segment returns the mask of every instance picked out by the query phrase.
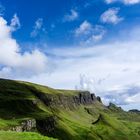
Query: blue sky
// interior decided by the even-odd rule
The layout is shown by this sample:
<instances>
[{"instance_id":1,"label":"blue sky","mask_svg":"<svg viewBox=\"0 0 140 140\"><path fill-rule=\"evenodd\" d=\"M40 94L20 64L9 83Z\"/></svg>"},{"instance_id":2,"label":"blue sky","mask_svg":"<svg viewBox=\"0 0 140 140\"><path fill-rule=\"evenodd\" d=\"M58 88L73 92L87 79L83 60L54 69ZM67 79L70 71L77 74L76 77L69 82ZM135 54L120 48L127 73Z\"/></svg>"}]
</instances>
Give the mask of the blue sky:
<instances>
[{"instance_id":1,"label":"blue sky","mask_svg":"<svg viewBox=\"0 0 140 140\"><path fill-rule=\"evenodd\" d=\"M78 89L89 90L102 97L104 103L112 102L121 106L125 109L135 108L139 108L140 104L140 81L138 78L140 75L140 55L139 57L140 45L140 0L29 0L28 3L24 0L0 0L0 77L29 81L50 86L56 88Z\"/></svg>"},{"instance_id":2,"label":"blue sky","mask_svg":"<svg viewBox=\"0 0 140 140\"><path fill-rule=\"evenodd\" d=\"M103 0L66 0L68 1L62 0L54 0L50 1L48 0L44 0L38 1L40 0L33 1L35 0L30 0L28 3L23 0L17 1L19 0L11 0L13 1L7 0L1 0L1 4L5 7L4 17L8 20L6 21L10 21L12 17L16 12L18 14L16 15L20 18L21 26L20 30L19 30L13 34L16 38L19 43L23 43L33 41L47 40L47 44L54 46L58 45L63 46L68 45L75 44L79 43L79 41L73 37L73 30L75 30L82 22L86 20L92 24L95 25L97 24L105 27L105 28L108 32L105 36L106 39L113 35L114 33L116 34L123 28L128 28L134 25L139 23L140 19L140 15L139 4L129 5L124 5L123 3L117 2L109 4L108 4ZM103 23L100 20L100 18L101 14L107 10L112 7L117 8L115 7L120 8L118 14L120 16L126 19L119 24L115 25ZM30 35L33 29L35 22L35 21L40 18L43 20L43 27L46 32L44 31L40 32L38 36L33 38ZM74 10L78 15L79 16L72 21L64 21L64 19L65 15L69 15L71 14L71 10Z\"/></svg>"}]
</instances>

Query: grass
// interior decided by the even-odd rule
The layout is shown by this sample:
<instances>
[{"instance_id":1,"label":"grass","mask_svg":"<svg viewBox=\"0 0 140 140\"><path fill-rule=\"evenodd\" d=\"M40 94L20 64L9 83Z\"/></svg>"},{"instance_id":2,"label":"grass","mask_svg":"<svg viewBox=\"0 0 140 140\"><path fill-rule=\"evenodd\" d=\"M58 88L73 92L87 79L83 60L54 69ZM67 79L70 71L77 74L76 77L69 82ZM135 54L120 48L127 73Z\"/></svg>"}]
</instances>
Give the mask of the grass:
<instances>
[{"instance_id":1,"label":"grass","mask_svg":"<svg viewBox=\"0 0 140 140\"><path fill-rule=\"evenodd\" d=\"M74 105L72 101L74 96L78 95L80 91L68 90L61 90L53 89L48 87L26 82L0 79L0 140L49 140L53 138L41 136L38 132L19 132L21 133L7 131L12 127L21 125L23 121L31 119L40 120L47 120L48 117L52 116L56 118L55 123L54 131L45 134L52 137L56 137L61 140L140 140L140 115L135 113L129 113L124 111L116 106L112 105L108 108L103 105L97 101L93 104L89 105L84 105L80 104L79 106Z\"/></svg>"},{"instance_id":2,"label":"grass","mask_svg":"<svg viewBox=\"0 0 140 140\"><path fill-rule=\"evenodd\" d=\"M0 140L58 140L56 139L43 136L39 135L41 134L30 132L13 132L7 131L9 132L1 131L0 132Z\"/></svg>"}]
</instances>

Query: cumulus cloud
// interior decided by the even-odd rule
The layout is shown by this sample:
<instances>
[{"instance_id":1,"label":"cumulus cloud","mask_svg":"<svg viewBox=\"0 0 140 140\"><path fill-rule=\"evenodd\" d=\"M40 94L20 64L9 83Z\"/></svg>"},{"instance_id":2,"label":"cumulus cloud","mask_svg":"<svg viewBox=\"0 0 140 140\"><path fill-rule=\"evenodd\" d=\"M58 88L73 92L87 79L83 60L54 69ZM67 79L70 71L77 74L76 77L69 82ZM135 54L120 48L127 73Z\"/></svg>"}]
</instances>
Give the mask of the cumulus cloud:
<instances>
[{"instance_id":1,"label":"cumulus cloud","mask_svg":"<svg viewBox=\"0 0 140 140\"><path fill-rule=\"evenodd\" d=\"M101 86L103 82L109 78L110 74L109 74L105 77L104 77L97 79L94 77L96 76L92 77L94 76L90 77L88 75L84 74L80 74L79 79L79 85L74 86L77 88L75 89L83 90L87 90L91 92L93 92L97 91L99 85L100 86Z\"/></svg>"},{"instance_id":2,"label":"cumulus cloud","mask_svg":"<svg viewBox=\"0 0 140 140\"><path fill-rule=\"evenodd\" d=\"M30 35L31 37L35 37L39 35L38 34L41 32L39 31L44 31L45 29L43 27L43 19L42 18L38 18L35 22L35 24L33 28L33 30Z\"/></svg>"},{"instance_id":3,"label":"cumulus cloud","mask_svg":"<svg viewBox=\"0 0 140 140\"><path fill-rule=\"evenodd\" d=\"M12 38L13 27L15 30L15 26L16 28L20 25L17 16L15 15L11 21L11 25L7 25L7 21L2 17L0 17L0 77L5 77L5 75L9 76L17 76L15 77L22 76L30 76L45 71L47 62L47 57L37 49L32 51L33 52L28 52L20 53L21 49L19 45L16 41L16 40Z\"/></svg>"},{"instance_id":4,"label":"cumulus cloud","mask_svg":"<svg viewBox=\"0 0 140 140\"><path fill-rule=\"evenodd\" d=\"M76 10L72 9L71 9L69 14L66 14L64 17L64 21L72 21L76 20L79 16L78 12Z\"/></svg>"},{"instance_id":5,"label":"cumulus cloud","mask_svg":"<svg viewBox=\"0 0 140 140\"><path fill-rule=\"evenodd\" d=\"M101 22L105 23L116 24L117 24L123 20L123 18L118 15L120 9L118 8L111 8L109 9L102 14L100 18Z\"/></svg>"},{"instance_id":6,"label":"cumulus cloud","mask_svg":"<svg viewBox=\"0 0 140 140\"><path fill-rule=\"evenodd\" d=\"M92 26L88 21L84 21L80 26L80 27L75 30L75 35L78 36L82 34L87 34L92 30Z\"/></svg>"},{"instance_id":7,"label":"cumulus cloud","mask_svg":"<svg viewBox=\"0 0 140 140\"><path fill-rule=\"evenodd\" d=\"M109 4L116 2L120 2L126 4L127 5L131 5L140 3L140 0L105 0L106 3Z\"/></svg>"},{"instance_id":8,"label":"cumulus cloud","mask_svg":"<svg viewBox=\"0 0 140 140\"><path fill-rule=\"evenodd\" d=\"M103 26L97 25L93 26L92 24L87 21L85 21L76 29L75 29L74 33L76 38L77 36L80 40L81 39L82 44L83 42L87 44L93 43L101 40L103 37L106 31L105 30Z\"/></svg>"},{"instance_id":9,"label":"cumulus cloud","mask_svg":"<svg viewBox=\"0 0 140 140\"><path fill-rule=\"evenodd\" d=\"M79 85L76 85L76 89L79 90L77 89L82 90L86 90L90 91L91 90L91 86L92 88L94 84L94 79L90 77L88 77L84 74L80 74L79 78L80 80L79 81Z\"/></svg>"}]
</instances>

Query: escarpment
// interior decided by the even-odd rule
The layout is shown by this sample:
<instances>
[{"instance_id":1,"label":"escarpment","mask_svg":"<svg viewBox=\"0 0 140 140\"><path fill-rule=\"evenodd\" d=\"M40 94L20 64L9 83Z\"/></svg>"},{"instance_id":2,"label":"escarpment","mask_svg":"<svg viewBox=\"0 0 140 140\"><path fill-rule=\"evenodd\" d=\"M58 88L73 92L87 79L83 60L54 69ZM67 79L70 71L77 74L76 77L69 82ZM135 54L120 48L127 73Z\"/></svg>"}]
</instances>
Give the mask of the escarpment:
<instances>
[{"instance_id":1,"label":"escarpment","mask_svg":"<svg viewBox=\"0 0 140 140\"><path fill-rule=\"evenodd\" d=\"M63 90L57 90L53 89L43 86L33 85L30 83L19 82L10 80L6 80L0 79L0 118L5 119L9 119L18 120L19 118L23 118L16 123L19 123L9 127L9 130L14 131L20 132L27 131L39 131L41 134L46 135L52 135L58 131L57 124L58 126L58 120L62 119L57 115L63 110L64 111L71 111L78 110L81 106L85 106L94 105L96 102L101 103L99 99L95 95L94 93L90 93L89 91L79 91L69 90L71 91ZM8 111L9 115L6 115ZM45 112L47 109L47 113ZM6 130L8 130L7 127Z\"/></svg>"},{"instance_id":2,"label":"escarpment","mask_svg":"<svg viewBox=\"0 0 140 140\"><path fill-rule=\"evenodd\" d=\"M96 97L94 93L90 93L89 91L76 91L75 94L71 95L62 93L60 92L59 94L51 93L53 94L48 93L44 93L39 91L36 89L32 87L28 87L29 90L40 100L47 106L50 106L55 108L56 107L62 107L66 109L73 109L79 106L80 105L87 105L94 104L96 102L100 102L101 104L101 99L100 97Z\"/></svg>"}]
</instances>

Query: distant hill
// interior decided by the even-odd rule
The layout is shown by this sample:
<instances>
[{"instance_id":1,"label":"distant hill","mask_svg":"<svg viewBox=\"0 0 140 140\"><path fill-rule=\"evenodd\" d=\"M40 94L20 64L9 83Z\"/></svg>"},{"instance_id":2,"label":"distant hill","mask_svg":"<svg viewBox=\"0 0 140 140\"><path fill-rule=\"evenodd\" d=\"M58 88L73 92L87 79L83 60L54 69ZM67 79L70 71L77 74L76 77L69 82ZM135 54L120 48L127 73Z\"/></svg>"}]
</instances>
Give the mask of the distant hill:
<instances>
[{"instance_id":1,"label":"distant hill","mask_svg":"<svg viewBox=\"0 0 140 140\"><path fill-rule=\"evenodd\" d=\"M140 110L134 109L128 111L134 113L139 113L140 115Z\"/></svg>"},{"instance_id":2,"label":"distant hill","mask_svg":"<svg viewBox=\"0 0 140 140\"><path fill-rule=\"evenodd\" d=\"M4 79L0 79L0 140L56 140L54 139L62 140L140 140L140 114L133 110L126 112L112 103L108 106L103 105L101 99L93 94L87 91L65 90L59 90L44 86L27 82L8 80Z\"/></svg>"}]
</instances>

